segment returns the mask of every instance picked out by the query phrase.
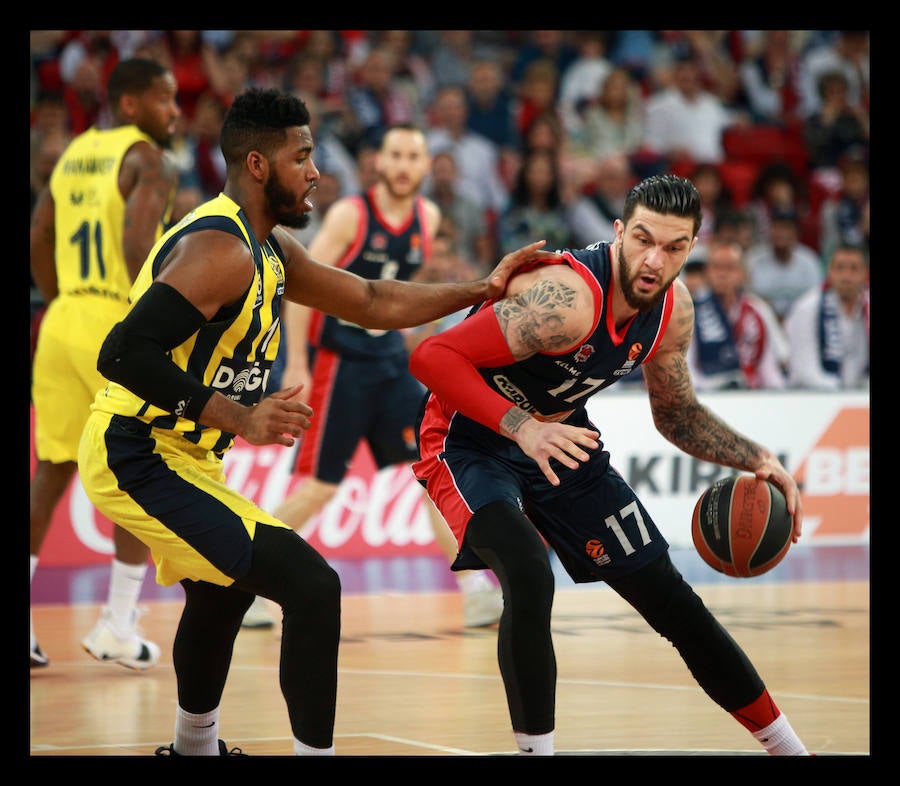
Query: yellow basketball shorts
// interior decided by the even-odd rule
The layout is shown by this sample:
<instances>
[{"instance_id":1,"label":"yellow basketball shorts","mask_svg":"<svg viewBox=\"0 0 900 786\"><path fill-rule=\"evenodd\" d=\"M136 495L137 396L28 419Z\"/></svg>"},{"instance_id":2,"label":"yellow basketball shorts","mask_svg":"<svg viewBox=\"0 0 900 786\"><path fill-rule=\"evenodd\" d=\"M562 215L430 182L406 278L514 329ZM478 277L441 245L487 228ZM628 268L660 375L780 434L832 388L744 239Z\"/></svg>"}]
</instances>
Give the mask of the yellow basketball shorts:
<instances>
[{"instance_id":1,"label":"yellow basketball shorts","mask_svg":"<svg viewBox=\"0 0 900 786\"><path fill-rule=\"evenodd\" d=\"M103 515L130 532L150 548L155 565L157 583L167 587L185 578L227 586L246 574L252 563L252 541L258 523L290 528L227 485L222 460L178 435L154 428L140 420L94 410L89 417L82 436L78 457L80 479L90 500Z\"/></svg>"},{"instance_id":2,"label":"yellow basketball shorts","mask_svg":"<svg viewBox=\"0 0 900 786\"><path fill-rule=\"evenodd\" d=\"M80 295L58 297L51 302L41 323L33 362L31 394L35 412L35 448L38 459L58 463L77 460L79 441L96 392L107 383L96 367L99 350L109 331L127 313L127 304L103 297Z\"/></svg>"}]
</instances>

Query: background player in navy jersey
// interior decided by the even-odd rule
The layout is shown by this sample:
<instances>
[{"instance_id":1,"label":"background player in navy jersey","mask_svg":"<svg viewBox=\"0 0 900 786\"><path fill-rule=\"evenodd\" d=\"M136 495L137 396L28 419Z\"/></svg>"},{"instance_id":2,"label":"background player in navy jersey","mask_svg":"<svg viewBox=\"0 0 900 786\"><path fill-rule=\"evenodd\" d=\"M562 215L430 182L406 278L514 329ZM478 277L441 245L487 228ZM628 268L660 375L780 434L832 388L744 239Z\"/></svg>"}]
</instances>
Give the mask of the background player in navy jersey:
<instances>
[{"instance_id":1,"label":"background player in navy jersey","mask_svg":"<svg viewBox=\"0 0 900 786\"><path fill-rule=\"evenodd\" d=\"M163 151L173 135L180 110L176 102L176 80L170 71L153 60L137 58L120 62L111 73L106 91L115 125L107 129L92 127L72 141L61 157L46 188L39 197L32 218L30 248L32 275L48 308L41 325L34 361L32 395L35 411L35 444L38 461L30 486L30 568L33 579L39 554L58 504L75 474L79 439L96 391L107 382L96 369L97 351L110 328L127 313L129 289L147 255L168 221L179 173ZM159 646L141 637L136 626L138 600L149 561L149 549L129 532L117 526L113 532L114 548L108 601L96 626L81 643L85 650L98 659L142 670L153 666L159 658ZM49 661L38 644L32 620L30 643L30 667L45 667Z\"/></svg>"},{"instance_id":2,"label":"background player in navy jersey","mask_svg":"<svg viewBox=\"0 0 900 786\"><path fill-rule=\"evenodd\" d=\"M218 732L220 706L242 618L258 594L274 601L284 610L279 675L296 755L333 755L340 620L340 581L336 572L297 532L228 486L222 461L238 433L252 445L276 444L291 448L314 414L294 386L266 395L266 381L278 351L281 298L289 298L375 330L399 329L427 322L502 293L511 270L531 259L556 258L535 243L506 256L488 278L462 283L426 284L388 280L372 281L315 261L287 229L305 227L318 179L308 108L297 96L275 90L250 89L235 98L224 119L219 142L228 168L224 191L187 215L155 243L130 292L131 308L106 336L96 363L110 382L97 393L79 446L78 469L88 497L102 513L151 547L159 585L180 584L186 596L172 651L178 698L173 744L157 749L158 755L230 755Z\"/></svg>"},{"instance_id":3,"label":"background player in navy jersey","mask_svg":"<svg viewBox=\"0 0 900 786\"><path fill-rule=\"evenodd\" d=\"M615 240L564 253L561 262L541 263L512 277L503 299L488 301L458 325L423 341L411 355L411 370L431 391L420 429L420 459L413 468L460 542L456 570L489 567L500 577L505 606L499 627L498 656L516 742L521 753L547 755L554 751L556 664L550 626L555 582L543 535L575 583L603 581L630 603L651 626L673 644L704 691L774 755L807 755L806 749L776 705L747 656L704 605L671 562L666 541L648 511L615 469L584 406L589 398L641 364L656 428L671 442L695 458L752 473L775 483L784 492L794 523L793 541L801 536L802 514L798 486L773 453L728 426L697 400L685 360L695 320L690 295L678 276L697 240L702 218L699 196L691 181L665 174L641 181L628 194L621 219L615 221Z\"/></svg>"},{"instance_id":4,"label":"background player in navy jersey","mask_svg":"<svg viewBox=\"0 0 900 786\"><path fill-rule=\"evenodd\" d=\"M288 352L283 377L283 385L303 384L303 395L317 415L300 444L294 470L305 478L275 511L275 515L303 535L304 525L334 497L361 441L367 441L378 469L418 459L415 429L423 388L409 372L405 339L401 331L370 330L304 306L289 303L282 310ZM431 163L424 132L412 125L397 125L385 131L376 160L378 182L362 194L345 197L332 205L309 249L316 260L350 271L368 279L410 280L420 271L428 256L441 219L439 206L419 193ZM459 573L458 581L464 596L464 624L470 628L498 622L502 606L499 589L481 571ZM445 523L426 495L426 505L436 539L451 563L456 557L456 544ZM261 627L273 621L259 598L244 617L244 627Z\"/></svg>"}]
</instances>

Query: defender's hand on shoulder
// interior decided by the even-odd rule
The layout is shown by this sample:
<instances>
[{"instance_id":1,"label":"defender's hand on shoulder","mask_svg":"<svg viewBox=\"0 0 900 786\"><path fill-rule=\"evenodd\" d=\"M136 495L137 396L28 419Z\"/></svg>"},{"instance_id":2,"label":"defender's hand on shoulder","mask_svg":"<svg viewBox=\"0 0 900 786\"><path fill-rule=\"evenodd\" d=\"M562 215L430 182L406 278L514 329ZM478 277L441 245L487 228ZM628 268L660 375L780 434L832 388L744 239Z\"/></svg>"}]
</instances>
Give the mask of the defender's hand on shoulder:
<instances>
[{"instance_id":1,"label":"defender's hand on shoulder","mask_svg":"<svg viewBox=\"0 0 900 786\"><path fill-rule=\"evenodd\" d=\"M503 294L511 275L526 263L542 260L561 260L561 254L540 250L546 241L540 240L520 248L505 255L487 278L487 291L484 299L494 298Z\"/></svg>"}]
</instances>

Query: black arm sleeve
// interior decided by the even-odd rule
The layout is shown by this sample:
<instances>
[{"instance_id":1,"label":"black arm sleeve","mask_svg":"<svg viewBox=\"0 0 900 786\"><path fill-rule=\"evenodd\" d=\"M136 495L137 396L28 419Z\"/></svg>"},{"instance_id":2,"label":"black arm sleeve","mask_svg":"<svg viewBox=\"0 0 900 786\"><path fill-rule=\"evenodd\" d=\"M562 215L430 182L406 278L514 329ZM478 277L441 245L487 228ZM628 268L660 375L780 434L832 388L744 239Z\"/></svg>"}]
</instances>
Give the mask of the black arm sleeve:
<instances>
[{"instance_id":1,"label":"black arm sleeve","mask_svg":"<svg viewBox=\"0 0 900 786\"><path fill-rule=\"evenodd\" d=\"M103 343L98 356L97 368L104 377L122 385L155 406L195 421L214 391L181 369L171 360L168 353L198 331L206 322L204 315L176 289L162 282L154 282L138 300L125 318L114 326Z\"/></svg>"}]
</instances>

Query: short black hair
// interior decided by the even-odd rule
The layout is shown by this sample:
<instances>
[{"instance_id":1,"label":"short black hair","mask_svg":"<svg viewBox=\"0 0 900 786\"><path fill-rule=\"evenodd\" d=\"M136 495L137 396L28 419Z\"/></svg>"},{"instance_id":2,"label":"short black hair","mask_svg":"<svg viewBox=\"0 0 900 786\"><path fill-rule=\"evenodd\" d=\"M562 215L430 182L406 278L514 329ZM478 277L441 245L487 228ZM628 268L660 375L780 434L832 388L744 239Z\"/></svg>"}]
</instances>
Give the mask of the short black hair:
<instances>
[{"instance_id":1,"label":"short black hair","mask_svg":"<svg viewBox=\"0 0 900 786\"><path fill-rule=\"evenodd\" d=\"M726 208L715 215L714 233L717 233L725 229L737 230L745 226L752 226L753 222L752 216L747 212L738 208Z\"/></svg>"},{"instance_id":2,"label":"short black hair","mask_svg":"<svg viewBox=\"0 0 900 786\"><path fill-rule=\"evenodd\" d=\"M869 255L866 247L863 243L846 240L841 240L833 247L828 255L827 261L829 265L836 254L840 252L846 252L859 254L862 258L867 268L869 267Z\"/></svg>"},{"instance_id":3,"label":"short black hair","mask_svg":"<svg viewBox=\"0 0 900 786\"><path fill-rule=\"evenodd\" d=\"M235 98L224 119L220 137L220 147L228 166L242 162L250 151L256 150L266 156L271 156L284 141L286 128L309 125L310 113L302 99L293 94L272 88L250 88Z\"/></svg>"},{"instance_id":4,"label":"short black hair","mask_svg":"<svg viewBox=\"0 0 900 786\"><path fill-rule=\"evenodd\" d=\"M170 72L168 68L158 61L148 58L133 58L121 61L115 66L110 75L107 85L107 98L111 107L117 107L120 97L126 94L139 94L149 89L155 80Z\"/></svg>"},{"instance_id":5,"label":"short black hair","mask_svg":"<svg viewBox=\"0 0 900 786\"><path fill-rule=\"evenodd\" d=\"M693 218L693 236L697 235L702 223L702 208L699 194L693 183L688 179L671 174L663 174L649 177L636 184L628 193L625 202L622 219L626 225L639 205L659 214Z\"/></svg>"}]
</instances>

